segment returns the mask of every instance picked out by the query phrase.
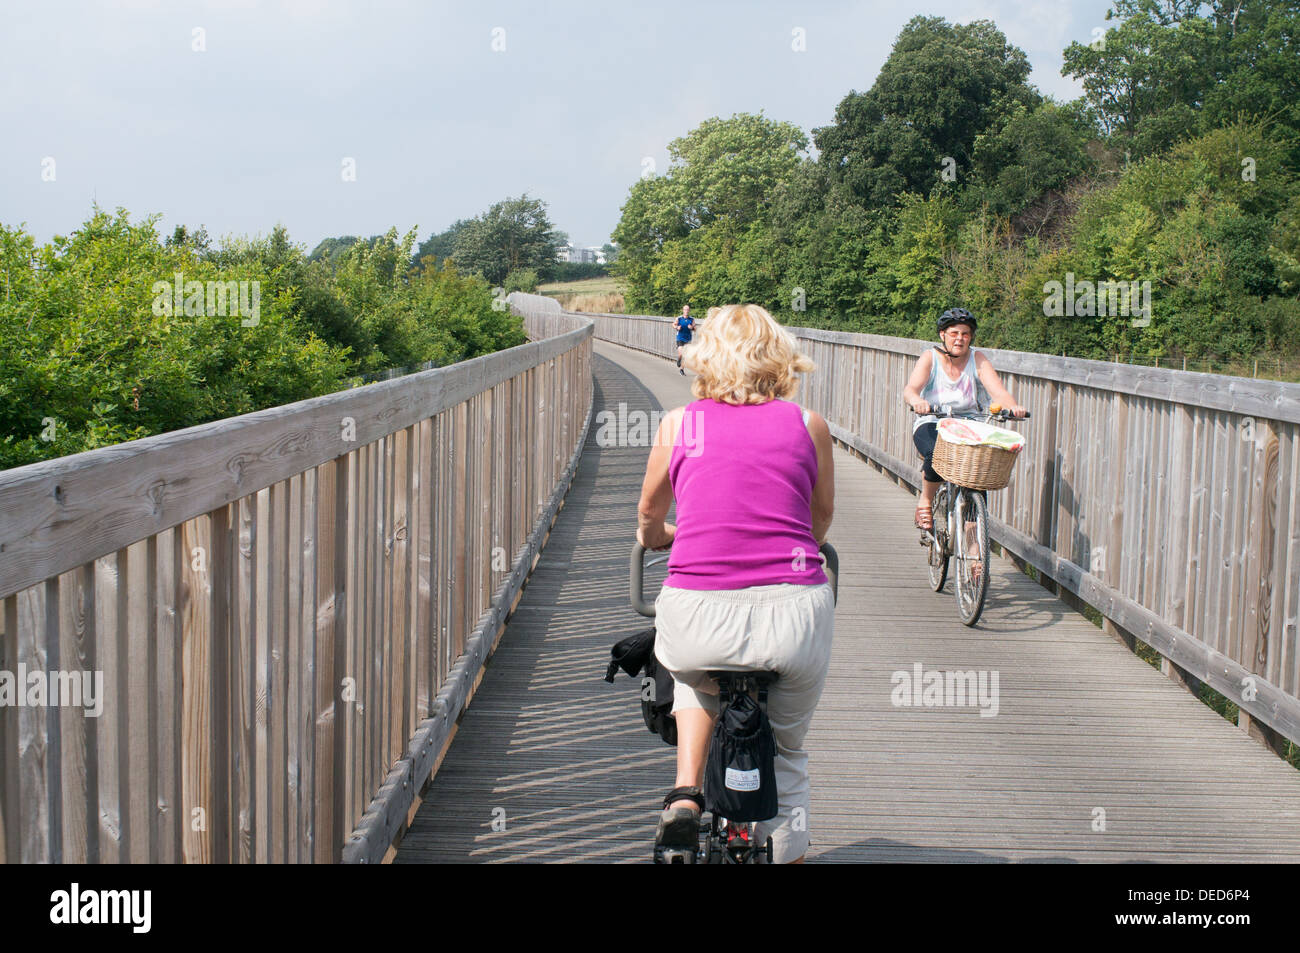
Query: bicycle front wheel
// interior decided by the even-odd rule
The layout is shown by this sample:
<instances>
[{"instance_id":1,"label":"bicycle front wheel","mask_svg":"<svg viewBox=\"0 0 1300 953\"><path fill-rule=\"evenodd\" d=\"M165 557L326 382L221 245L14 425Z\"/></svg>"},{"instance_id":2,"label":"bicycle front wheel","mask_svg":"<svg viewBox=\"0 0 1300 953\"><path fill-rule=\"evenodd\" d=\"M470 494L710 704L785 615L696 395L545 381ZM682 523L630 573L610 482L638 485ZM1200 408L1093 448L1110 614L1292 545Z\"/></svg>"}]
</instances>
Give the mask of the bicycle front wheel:
<instances>
[{"instance_id":1,"label":"bicycle front wheel","mask_svg":"<svg viewBox=\"0 0 1300 953\"><path fill-rule=\"evenodd\" d=\"M956 560L956 593L959 615L965 625L973 627L981 615L987 593L990 555L986 503L982 493L964 490L958 498L955 524L956 538L952 545Z\"/></svg>"}]
</instances>

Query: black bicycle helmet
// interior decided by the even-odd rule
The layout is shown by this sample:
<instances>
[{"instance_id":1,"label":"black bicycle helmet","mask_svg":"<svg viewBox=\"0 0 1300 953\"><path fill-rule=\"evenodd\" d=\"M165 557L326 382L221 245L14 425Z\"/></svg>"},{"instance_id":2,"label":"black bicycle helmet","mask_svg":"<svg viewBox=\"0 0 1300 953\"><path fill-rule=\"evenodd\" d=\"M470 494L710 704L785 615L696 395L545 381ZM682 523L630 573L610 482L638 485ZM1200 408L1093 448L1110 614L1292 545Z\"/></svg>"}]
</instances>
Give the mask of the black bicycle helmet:
<instances>
[{"instance_id":1,"label":"black bicycle helmet","mask_svg":"<svg viewBox=\"0 0 1300 953\"><path fill-rule=\"evenodd\" d=\"M945 311L937 320L937 333L941 334L946 328L956 324L966 324L970 327L972 339L977 331L977 323L973 314L965 308L952 308Z\"/></svg>"}]
</instances>

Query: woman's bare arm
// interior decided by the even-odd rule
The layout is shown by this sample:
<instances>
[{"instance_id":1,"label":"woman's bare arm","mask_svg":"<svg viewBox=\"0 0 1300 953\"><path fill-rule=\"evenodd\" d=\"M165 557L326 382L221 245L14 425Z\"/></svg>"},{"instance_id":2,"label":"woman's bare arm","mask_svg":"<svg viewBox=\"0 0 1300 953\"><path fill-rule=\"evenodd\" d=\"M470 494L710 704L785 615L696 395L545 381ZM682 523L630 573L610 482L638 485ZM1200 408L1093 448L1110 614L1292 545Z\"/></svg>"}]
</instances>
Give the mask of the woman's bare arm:
<instances>
[{"instance_id":1,"label":"woman's bare arm","mask_svg":"<svg viewBox=\"0 0 1300 953\"><path fill-rule=\"evenodd\" d=\"M990 361L981 353L976 352L975 356L976 362L976 369L980 379L994 404L1001 405L1003 409L1008 410L1013 416L1022 417L1026 410L1016 403L1013 397L1002 383L999 376Z\"/></svg>"},{"instance_id":2,"label":"woman's bare arm","mask_svg":"<svg viewBox=\"0 0 1300 953\"><path fill-rule=\"evenodd\" d=\"M684 409L679 407L672 410L662 419L647 461L647 467L638 508L638 521L637 540L648 549L665 549L671 546L676 528L665 521L672 502L672 490L669 475L669 468L673 447Z\"/></svg>"},{"instance_id":3,"label":"woman's bare arm","mask_svg":"<svg viewBox=\"0 0 1300 953\"><path fill-rule=\"evenodd\" d=\"M827 423L821 415L815 412L809 412L808 430L816 448L818 467L818 478L812 492L811 504L812 514L812 529L815 540L819 545L825 541L834 513L834 480L833 443Z\"/></svg>"},{"instance_id":4,"label":"woman's bare arm","mask_svg":"<svg viewBox=\"0 0 1300 953\"><path fill-rule=\"evenodd\" d=\"M920 393L929 380L933 359L933 350L927 349L920 356L910 375L903 392L904 401L911 407L919 413L929 413L931 409L929 404L921 399Z\"/></svg>"}]
</instances>

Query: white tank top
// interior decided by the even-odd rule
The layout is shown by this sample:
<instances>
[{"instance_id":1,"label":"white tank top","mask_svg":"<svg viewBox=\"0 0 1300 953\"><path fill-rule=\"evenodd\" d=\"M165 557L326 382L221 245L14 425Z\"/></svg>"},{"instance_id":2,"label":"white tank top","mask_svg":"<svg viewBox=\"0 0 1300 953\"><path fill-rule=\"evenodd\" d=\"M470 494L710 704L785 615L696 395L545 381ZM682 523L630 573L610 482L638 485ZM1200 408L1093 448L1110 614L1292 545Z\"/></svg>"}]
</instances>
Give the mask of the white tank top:
<instances>
[{"instance_id":1,"label":"white tank top","mask_svg":"<svg viewBox=\"0 0 1300 953\"><path fill-rule=\"evenodd\" d=\"M929 378L919 397L934 407L945 408L950 407L955 415L979 413L984 409L981 400L983 389L975 373L975 351L972 349L962 370L956 379L949 378L941 366L941 353L936 347L932 352L932 367ZM918 417L914 423L913 430L926 423L937 422L937 416L932 414Z\"/></svg>"}]
</instances>

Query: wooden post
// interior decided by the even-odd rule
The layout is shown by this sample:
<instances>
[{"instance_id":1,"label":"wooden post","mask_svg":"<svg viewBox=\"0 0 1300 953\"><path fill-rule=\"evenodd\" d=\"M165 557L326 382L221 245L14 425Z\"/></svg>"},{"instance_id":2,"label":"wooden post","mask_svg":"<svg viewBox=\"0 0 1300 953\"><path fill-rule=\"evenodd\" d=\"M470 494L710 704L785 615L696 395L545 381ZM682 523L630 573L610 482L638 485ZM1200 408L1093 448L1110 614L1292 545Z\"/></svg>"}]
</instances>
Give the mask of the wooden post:
<instances>
[{"instance_id":1,"label":"wooden post","mask_svg":"<svg viewBox=\"0 0 1300 953\"><path fill-rule=\"evenodd\" d=\"M201 517L183 524L181 535L182 547L181 653L183 728L181 750L183 860L187 863L209 863L214 860L213 837L214 814L217 810L212 784L213 745L210 732L212 705L211 604L213 596L211 576L210 518ZM87 858L92 863L103 861L97 838Z\"/></svg>"},{"instance_id":2,"label":"wooden post","mask_svg":"<svg viewBox=\"0 0 1300 953\"><path fill-rule=\"evenodd\" d=\"M1285 757L1287 749L1287 739L1264 723L1254 718L1247 711L1239 709L1238 714L1237 726L1249 737L1264 745L1280 757Z\"/></svg>"},{"instance_id":3,"label":"wooden post","mask_svg":"<svg viewBox=\"0 0 1300 953\"><path fill-rule=\"evenodd\" d=\"M1104 563L1106 584L1123 592L1123 549L1125 508L1131 484L1128 448L1129 434L1128 420L1129 402L1125 394L1116 394L1113 398L1115 408L1113 415L1114 425L1115 453L1113 477L1110 483L1110 507L1108 533ZM1110 618L1103 617L1103 631L1132 648L1130 641L1123 636Z\"/></svg>"},{"instance_id":4,"label":"wooden post","mask_svg":"<svg viewBox=\"0 0 1300 953\"><path fill-rule=\"evenodd\" d=\"M1202 683L1183 669L1163 656L1160 660L1161 664L1161 672L1172 681L1184 688L1195 696L1200 694Z\"/></svg>"},{"instance_id":5,"label":"wooden post","mask_svg":"<svg viewBox=\"0 0 1300 953\"><path fill-rule=\"evenodd\" d=\"M1051 549L1055 549L1053 533L1058 478L1057 473L1058 465L1056 451L1057 418L1059 410L1059 385L1055 380L1049 383L1047 408L1047 427L1042 443L1044 450L1042 458L1043 462L1043 470L1040 481L1040 494L1037 536L1039 543Z\"/></svg>"},{"instance_id":6,"label":"wooden post","mask_svg":"<svg viewBox=\"0 0 1300 953\"><path fill-rule=\"evenodd\" d=\"M1272 596L1276 582L1273 563L1277 532L1279 452L1280 444L1273 427L1266 421L1256 421L1256 448L1250 492L1249 520L1251 530L1247 537L1244 614L1239 662L1249 670L1266 677L1271 646Z\"/></svg>"}]
</instances>

